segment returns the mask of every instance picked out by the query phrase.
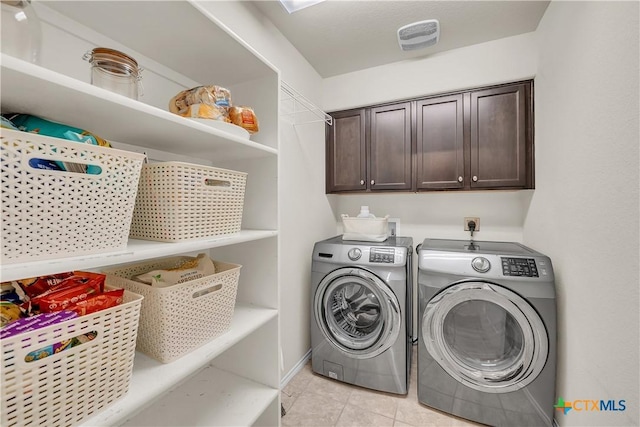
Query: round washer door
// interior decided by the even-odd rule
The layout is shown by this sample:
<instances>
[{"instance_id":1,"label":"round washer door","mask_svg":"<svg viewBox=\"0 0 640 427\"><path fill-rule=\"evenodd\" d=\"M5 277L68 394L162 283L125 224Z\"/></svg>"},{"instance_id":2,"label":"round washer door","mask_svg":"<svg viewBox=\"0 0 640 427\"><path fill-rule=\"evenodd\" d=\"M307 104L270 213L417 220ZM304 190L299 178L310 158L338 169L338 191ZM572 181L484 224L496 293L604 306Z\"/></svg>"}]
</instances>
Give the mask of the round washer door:
<instances>
[{"instance_id":1,"label":"round washer door","mask_svg":"<svg viewBox=\"0 0 640 427\"><path fill-rule=\"evenodd\" d=\"M401 313L397 298L387 285L376 275L366 270L354 267L337 269L325 276L318 286L313 301L313 309L316 322L326 339L333 344L336 348L350 357L363 359L378 356L397 341L401 324Z\"/></svg>"},{"instance_id":2,"label":"round washer door","mask_svg":"<svg viewBox=\"0 0 640 427\"><path fill-rule=\"evenodd\" d=\"M495 284L484 282L462 282L449 287L434 296L427 305L422 320L422 338L429 353L447 373L465 385L484 392L505 393L523 388L537 377L546 363L548 352L548 338L545 326L538 314L527 301L512 291Z\"/></svg>"}]
</instances>

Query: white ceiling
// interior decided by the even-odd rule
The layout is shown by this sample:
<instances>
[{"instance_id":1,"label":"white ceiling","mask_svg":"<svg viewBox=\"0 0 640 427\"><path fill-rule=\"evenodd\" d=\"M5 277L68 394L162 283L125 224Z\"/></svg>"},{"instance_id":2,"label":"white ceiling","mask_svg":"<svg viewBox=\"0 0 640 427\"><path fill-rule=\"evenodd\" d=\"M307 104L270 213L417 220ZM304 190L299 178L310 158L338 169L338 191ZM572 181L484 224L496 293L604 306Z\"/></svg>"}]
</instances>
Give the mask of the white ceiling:
<instances>
[{"instance_id":1,"label":"white ceiling","mask_svg":"<svg viewBox=\"0 0 640 427\"><path fill-rule=\"evenodd\" d=\"M304 9L289 15L278 1L265 0L252 2L276 25L280 31L304 56L323 78L399 61L406 60L484 42L534 31L548 6L549 1L482 1L478 0L462 1L404 1L356 0L352 1L330 0ZM404 25L427 19L437 19L440 23L440 40L436 45L415 51L401 51L397 41L397 29Z\"/></svg>"}]
</instances>

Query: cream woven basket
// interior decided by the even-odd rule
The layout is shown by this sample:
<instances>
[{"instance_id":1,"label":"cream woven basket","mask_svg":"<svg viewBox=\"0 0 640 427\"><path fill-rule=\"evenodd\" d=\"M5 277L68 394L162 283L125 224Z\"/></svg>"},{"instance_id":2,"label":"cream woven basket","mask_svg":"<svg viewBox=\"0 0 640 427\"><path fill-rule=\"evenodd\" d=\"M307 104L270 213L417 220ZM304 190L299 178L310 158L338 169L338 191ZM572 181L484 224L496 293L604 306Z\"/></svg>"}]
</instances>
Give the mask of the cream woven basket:
<instances>
[{"instance_id":1,"label":"cream woven basket","mask_svg":"<svg viewBox=\"0 0 640 427\"><path fill-rule=\"evenodd\" d=\"M144 296L145 300L142 306L137 345L138 350L164 363L174 361L229 330L233 316L241 265L214 261L216 274L199 279L164 288L158 288L130 279L136 276L153 270L174 268L193 258L181 256L162 259L103 271L111 283Z\"/></svg>"},{"instance_id":2,"label":"cream woven basket","mask_svg":"<svg viewBox=\"0 0 640 427\"><path fill-rule=\"evenodd\" d=\"M2 351L2 369L0 374L2 390L1 423L2 427L60 427L76 425L86 418L97 413L126 394L129 388L134 361L136 336L141 305L142 296L126 291L121 305L59 323L40 329L0 340ZM29 353L91 332L98 333L95 338L80 345L43 358L27 362Z\"/></svg>"},{"instance_id":3,"label":"cream woven basket","mask_svg":"<svg viewBox=\"0 0 640 427\"><path fill-rule=\"evenodd\" d=\"M130 233L131 237L143 239L171 242L240 232L242 217L247 173L180 162L162 162L143 165Z\"/></svg>"},{"instance_id":4,"label":"cream woven basket","mask_svg":"<svg viewBox=\"0 0 640 427\"><path fill-rule=\"evenodd\" d=\"M1 260L3 264L73 256L122 250L126 248L135 201L141 167L145 156L141 154L6 129L0 131L2 184L1 200L2 208L2 253ZM78 173L39 169L31 163L36 159L90 165L101 168L100 174Z\"/></svg>"}]
</instances>

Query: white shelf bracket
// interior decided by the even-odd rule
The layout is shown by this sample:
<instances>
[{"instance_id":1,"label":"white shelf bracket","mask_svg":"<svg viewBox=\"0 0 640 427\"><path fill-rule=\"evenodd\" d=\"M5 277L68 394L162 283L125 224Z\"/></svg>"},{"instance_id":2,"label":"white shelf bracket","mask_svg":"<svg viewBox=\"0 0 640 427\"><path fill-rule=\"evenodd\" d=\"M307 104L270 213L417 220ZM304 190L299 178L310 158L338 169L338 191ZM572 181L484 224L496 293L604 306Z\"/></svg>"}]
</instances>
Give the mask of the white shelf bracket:
<instances>
[{"instance_id":1,"label":"white shelf bracket","mask_svg":"<svg viewBox=\"0 0 640 427\"><path fill-rule=\"evenodd\" d=\"M290 118L294 126L304 124L319 122L323 121L330 127L333 123L332 117L326 113L297 91L284 81L281 80L280 88L282 93L281 102L281 112L282 116Z\"/></svg>"}]
</instances>

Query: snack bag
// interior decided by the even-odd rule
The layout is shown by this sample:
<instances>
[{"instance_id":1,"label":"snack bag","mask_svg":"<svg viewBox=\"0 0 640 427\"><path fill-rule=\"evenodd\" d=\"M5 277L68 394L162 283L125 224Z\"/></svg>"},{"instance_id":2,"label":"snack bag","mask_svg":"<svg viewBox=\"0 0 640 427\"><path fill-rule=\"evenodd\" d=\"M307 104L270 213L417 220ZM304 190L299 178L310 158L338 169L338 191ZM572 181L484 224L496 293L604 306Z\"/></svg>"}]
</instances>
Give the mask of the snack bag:
<instances>
[{"instance_id":1,"label":"snack bag","mask_svg":"<svg viewBox=\"0 0 640 427\"><path fill-rule=\"evenodd\" d=\"M136 279L141 282L157 287L165 287L193 280L199 279L203 277L215 274L215 266L212 260L204 254L200 254L195 258L193 258L174 268L165 270L156 270L137 276Z\"/></svg>"},{"instance_id":2,"label":"snack bag","mask_svg":"<svg viewBox=\"0 0 640 427\"><path fill-rule=\"evenodd\" d=\"M77 317L76 313L69 311L59 311L61 312L49 313L45 313L26 318L23 318L15 321L0 330L0 339L7 338L21 333L35 330L68 320Z\"/></svg>"},{"instance_id":3,"label":"snack bag","mask_svg":"<svg viewBox=\"0 0 640 427\"><path fill-rule=\"evenodd\" d=\"M111 146L109 142L88 131L63 124L51 121L35 116L27 114L22 114L12 113L5 117L17 128L22 131L28 132L85 143L107 147Z\"/></svg>"},{"instance_id":4,"label":"snack bag","mask_svg":"<svg viewBox=\"0 0 640 427\"><path fill-rule=\"evenodd\" d=\"M13 302L5 301L0 301L0 328L3 328L8 325L24 317L24 314L19 305Z\"/></svg>"},{"instance_id":5,"label":"snack bag","mask_svg":"<svg viewBox=\"0 0 640 427\"><path fill-rule=\"evenodd\" d=\"M245 129L251 134L257 133L259 129L258 120L252 108L248 107L240 106L234 106L229 109L229 115L232 123Z\"/></svg>"},{"instance_id":6,"label":"snack bag","mask_svg":"<svg viewBox=\"0 0 640 427\"><path fill-rule=\"evenodd\" d=\"M80 316L89 314L119 305L123 302L124 289L117 289L115 290L107 291L101 294L89 296L87 299L79 301L74 305L70 306L69 309L75 312Z\"/></svg>"},{"instance_id":7,"label":"snack bag","mask_svg":"<svg viewBox=\"0 0 640 427\"><path fill-rule=\"evenodd\" d=\"M44 313L63 310L67 309L80 301L87 299L90 295L102 293L106 276L98 273L80 272L74 272L74 274L61 282L54 288L32 299L32 303L38 307L40 311Z\"/></svg>"},{"instance_id":8,"label":"snack bag","mask_svg":"<svg viewBox=\"0 0 640 427\"><path fill-rule=\"evenodd\" d=\"M73 275L72 271L63 273L55 274L52 275L29 278L14 281L24 290L24 291L29 298L33 298L48 291L67 278Z\"/></svg>"},{"instance_id":9,"label":"snack bag","mask_svg":"<svg viewBox=\"0 0 640 427\"><path fill-rule=\"evenodd\" d=\"M208 85L206 86L199 86L186 90L180 92L169 101L169 111L184 117L213 119L226 122L230 122L227 109L232 105L230 91L222 87L214 85Z\"/></svg>"}]
</instances>

